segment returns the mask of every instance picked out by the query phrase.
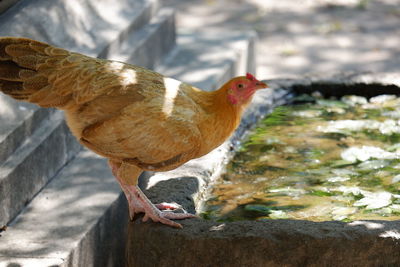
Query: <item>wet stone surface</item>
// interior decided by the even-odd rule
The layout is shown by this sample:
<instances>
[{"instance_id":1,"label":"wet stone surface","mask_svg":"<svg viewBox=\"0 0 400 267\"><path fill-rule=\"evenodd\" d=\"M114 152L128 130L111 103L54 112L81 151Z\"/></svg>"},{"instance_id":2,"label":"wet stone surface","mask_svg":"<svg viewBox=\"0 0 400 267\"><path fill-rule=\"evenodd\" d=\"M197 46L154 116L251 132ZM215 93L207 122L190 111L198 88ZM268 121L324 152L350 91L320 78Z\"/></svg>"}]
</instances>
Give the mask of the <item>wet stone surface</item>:
<instances>
[{"instance_id":1,"label":"wet stone surface","mask_svg":"<svg viewBox=\"0 0 400 267\"><path fill-rule=\"evenodd\" d=\"M393 95L380 95L368 99L362 96L348 95L338 99L324 98L318 93L309 95L304 94L296 97L291 105L277 107L274 112L265 118L243 143L214 188L202 214L202 218L223 221L286 219L295 219L317 221L326 221L335 220L347 222L366 219L383 220L400 220L400 122L399 117L400 98Z\"/></svg>"}]
</instances>

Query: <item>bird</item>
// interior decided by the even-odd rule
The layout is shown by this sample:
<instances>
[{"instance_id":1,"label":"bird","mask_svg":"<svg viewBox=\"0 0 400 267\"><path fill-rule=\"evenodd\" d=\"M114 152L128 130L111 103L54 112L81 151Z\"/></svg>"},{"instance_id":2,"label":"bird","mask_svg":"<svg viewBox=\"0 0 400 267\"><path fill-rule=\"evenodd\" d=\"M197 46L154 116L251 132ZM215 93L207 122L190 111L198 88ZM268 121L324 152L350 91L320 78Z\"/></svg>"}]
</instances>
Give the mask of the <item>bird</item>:
<instances>
[{"instance_id":1,"label":"bird","mask_svg":"<svg viewBox=\"0 0 400 267\"><path fill-rule=\"evenodd\" d=\"M67 124L72 133L82 145L107 159L111 170L127 199L131 221L137 213L144 213L143 221L150 220L177 228L183 227L174 220L196 217L194 214L173 212L177 205L167 203L153 204L138 186L138 178L143 171L166 171L174 169L192 159L203 156L224 142L237 128L244 110L249 104L256 91L268 87L267 83L257 80L250 72L243 76L234 77L215 91L205 91L143 67L116 61L91 57L27 38L13 37L0 37L0 91L15 99L36 104L44 108L56 108L64 111Z\"/></svg>"}]
</instances>

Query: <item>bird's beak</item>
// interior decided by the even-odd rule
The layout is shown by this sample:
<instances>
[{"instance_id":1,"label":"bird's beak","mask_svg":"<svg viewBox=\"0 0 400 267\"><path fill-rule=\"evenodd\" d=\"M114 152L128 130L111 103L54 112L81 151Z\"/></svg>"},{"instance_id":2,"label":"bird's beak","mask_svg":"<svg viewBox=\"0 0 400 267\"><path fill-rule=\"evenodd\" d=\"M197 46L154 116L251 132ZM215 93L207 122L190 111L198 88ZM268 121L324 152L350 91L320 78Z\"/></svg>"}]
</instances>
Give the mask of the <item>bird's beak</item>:
<instances>
[{"instance_id":1,"label":"bird's beak","mask_svg":"<svg viewBox=\"0 0 400 267\"><path fill-rule=\"evenodd\" d=\"M256 84L256 89L259 89L268 88L268 85L265 83L261 81L257 81Z\"/></svg>"}]
</instances>

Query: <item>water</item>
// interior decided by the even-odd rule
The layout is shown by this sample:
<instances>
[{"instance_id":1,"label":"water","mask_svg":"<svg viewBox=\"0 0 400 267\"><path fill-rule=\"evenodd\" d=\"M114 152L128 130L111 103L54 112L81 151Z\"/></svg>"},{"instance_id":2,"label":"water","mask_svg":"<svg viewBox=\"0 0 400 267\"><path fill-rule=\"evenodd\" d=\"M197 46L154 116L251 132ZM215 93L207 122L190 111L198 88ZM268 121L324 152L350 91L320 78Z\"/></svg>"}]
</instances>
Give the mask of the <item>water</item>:
<instances>
[{"instance_id":1,"label":"water","mask_svg":"<svg viewBox=\"0 0 400 267\"><path fill-rule=\"evenodd\" d=\"M226 171L217 182L202 214L203 218L224 221L273 219L302 219L316 221L338 220L343 221L350 221L362 219L400 220L400 98L386 95L375 97L368 100L358 96L346 96L339 100L323 99L317 96L303 95L296 98L295 104L278 108L261 122L244 142L242 146L228 165Z\"/></svg>"}]
</instances>

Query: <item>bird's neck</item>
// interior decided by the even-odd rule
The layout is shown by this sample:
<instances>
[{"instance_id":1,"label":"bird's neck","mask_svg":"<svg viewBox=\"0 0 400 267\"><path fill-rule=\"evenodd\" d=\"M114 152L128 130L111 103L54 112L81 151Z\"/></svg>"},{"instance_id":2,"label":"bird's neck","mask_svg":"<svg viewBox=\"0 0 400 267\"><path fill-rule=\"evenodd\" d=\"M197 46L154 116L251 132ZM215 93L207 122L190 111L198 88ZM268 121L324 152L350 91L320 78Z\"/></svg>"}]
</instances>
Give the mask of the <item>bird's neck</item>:
<instances>
[{"instance_id":1,"label":"bird's neck","mask_svg":"<svg viewBox=\"0 0 400 267\"><path fill-rule=\"evenodd\" d=\"M199 103L202 107L206 115L199 126L201 132L204 140L203 146L200 154L203 155L207 153L224 142L232 134L239 124L243 109L243 106L233 105L228 99L226 91L220 89L212 92L201 92L201 99Z\"/></svg>"}]
</instances>

